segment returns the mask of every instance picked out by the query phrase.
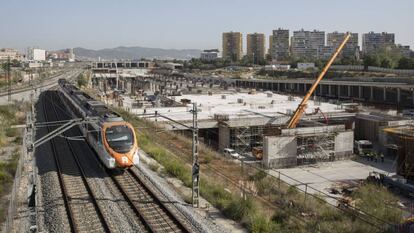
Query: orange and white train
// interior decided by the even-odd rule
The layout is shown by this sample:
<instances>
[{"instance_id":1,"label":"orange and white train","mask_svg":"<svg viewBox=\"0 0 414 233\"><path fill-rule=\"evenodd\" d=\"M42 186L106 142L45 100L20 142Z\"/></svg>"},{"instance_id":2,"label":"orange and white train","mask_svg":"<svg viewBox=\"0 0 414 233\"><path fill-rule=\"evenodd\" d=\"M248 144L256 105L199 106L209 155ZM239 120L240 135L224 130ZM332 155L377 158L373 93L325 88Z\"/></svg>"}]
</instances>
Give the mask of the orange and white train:
<instances>
[{"instance_id":1,"label":"orange and white train","mask_svg":"<svg viewBox=\"0 0 414 233\"><path fill-rule=\"evenodd\" d=\"M79 118L96 117L100 120L87 124L82 124L80 128L87 142L93 147L104 166L110 169L121 168L121 169L128 168L134 165L139 165L139 160L138 147L134 128L119 115L107 108L103 102L95 100L90 96L65 80L61 78L59 85L60 92L66 106L71 112L72 116Z\"/></svg>"}]
</instances>

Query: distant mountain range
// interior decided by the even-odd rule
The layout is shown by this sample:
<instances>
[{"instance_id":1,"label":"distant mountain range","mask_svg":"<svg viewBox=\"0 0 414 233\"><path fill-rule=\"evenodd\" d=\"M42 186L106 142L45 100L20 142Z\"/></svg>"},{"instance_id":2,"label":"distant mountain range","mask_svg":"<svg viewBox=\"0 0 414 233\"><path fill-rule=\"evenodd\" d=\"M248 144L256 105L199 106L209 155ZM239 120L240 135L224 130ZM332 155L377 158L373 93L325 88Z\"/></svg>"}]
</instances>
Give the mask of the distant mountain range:
<instances>
[{"instance_id":1,"label":"distant mountain range","mask_svg":"<svg viewBox=\"0 0 414 233\"><path fill-rule=\"evenodd\" d=\"M201 50L195 49L162 49L158 48L136 47L122 47L104 49L96 50L87 49L79 47L74 48L74 52L77 59L88 60L97 60L98 58L110 60L111 59L139 59L143 58L152 59L186 59L197 58L200 56Z\"/></svg>"}]
</instances>

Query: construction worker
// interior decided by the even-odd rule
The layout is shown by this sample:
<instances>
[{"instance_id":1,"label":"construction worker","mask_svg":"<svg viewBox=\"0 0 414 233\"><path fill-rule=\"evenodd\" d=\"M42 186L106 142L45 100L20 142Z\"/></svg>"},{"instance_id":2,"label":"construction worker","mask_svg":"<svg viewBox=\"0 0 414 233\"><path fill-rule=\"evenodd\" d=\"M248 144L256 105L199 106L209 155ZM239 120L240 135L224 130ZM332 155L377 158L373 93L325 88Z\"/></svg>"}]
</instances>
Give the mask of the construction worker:
<instances>
[{"instance_id":1,"label":"construction worker","mask_svg":"<svg viewBox=\"0 0 414 233\"><path fill-rule=\"evenodd\" d=\"M384 155L381 151L380 158L381 156L381 162L384 163Z\"/></svg>"},{"instance_id":2,"label":"construction worker","mask_svg":"<svg viewBox=\"0 0 414 233\"><path fill-rule=\"evenodd\" d=\"M371 161L371 152L367 152L369 153L366 153L367 159L369 161Z\"/></svg>"},{"instance_id":3,"label":"construction worker","mask_svg":"<svg viewBox=\"0 0 414 233\"><path fill-rule=\"evenodd\" d=\"M373 152L369 152L368 155L368 159L369 161L373 161L373 156L374 158Z\"/></svg>"}]
</instances>

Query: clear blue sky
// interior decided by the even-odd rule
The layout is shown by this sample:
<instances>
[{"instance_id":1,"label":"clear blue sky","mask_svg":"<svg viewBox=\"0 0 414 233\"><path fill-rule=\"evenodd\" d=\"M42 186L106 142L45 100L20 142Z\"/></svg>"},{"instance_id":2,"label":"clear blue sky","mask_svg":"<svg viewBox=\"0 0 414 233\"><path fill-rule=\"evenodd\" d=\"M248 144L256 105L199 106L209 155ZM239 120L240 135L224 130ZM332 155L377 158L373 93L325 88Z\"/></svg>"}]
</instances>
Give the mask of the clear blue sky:
<instances>
[{"instance_id":1,"label":"clear blue sky","mask_svg":"<svg viewBox=\"0 0 414 233\"><path fill-rule=\"evenodd\" d=\"M48 49L55 49L80 46L95 49L123 46L140 46L166 48L221 48L221 33L225 31L239 31L245 34L251 32L261 32L269 35L272 29L280 27L295 30L303 28L309 30L317 29L329 32L336 30L341 31L351 31L361 33L371 31L384 31L396 33L396 42L414 47L414 0L257 0L253 1L237 0L123 0L119 1L99 0L26 0L0 0L0 47L10 47L21 49L31 46L37 46Z\"/></svg>"}]
</instances>

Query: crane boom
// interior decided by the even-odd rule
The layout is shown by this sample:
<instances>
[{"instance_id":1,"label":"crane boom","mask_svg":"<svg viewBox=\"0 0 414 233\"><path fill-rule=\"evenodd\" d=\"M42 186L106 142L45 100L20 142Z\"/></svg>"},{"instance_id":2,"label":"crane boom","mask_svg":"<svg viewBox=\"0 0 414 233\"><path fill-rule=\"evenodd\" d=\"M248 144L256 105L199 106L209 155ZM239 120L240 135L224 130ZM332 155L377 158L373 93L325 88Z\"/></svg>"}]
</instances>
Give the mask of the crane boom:
<instances>
[{"instance_id":1,"label":"crane boom","mask_svg":"<svg viewBox=\"0 0 414 233\"><path fill-rule=\"evenodd\" d=\"M296 127L302 116L304 111L305 111L306 106L309 99L312 95L330 67L349 39L351 35L348 32L340 45L333 54L314 83L300 103L294 113L294 114L291 118L287 127L288 128L296 128Z\"/></svg>"}]
</instances>

